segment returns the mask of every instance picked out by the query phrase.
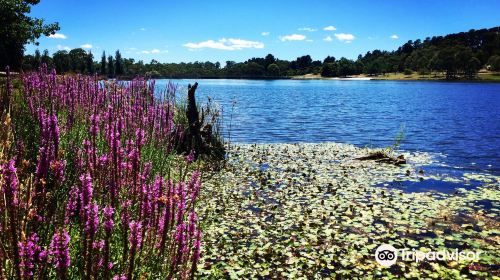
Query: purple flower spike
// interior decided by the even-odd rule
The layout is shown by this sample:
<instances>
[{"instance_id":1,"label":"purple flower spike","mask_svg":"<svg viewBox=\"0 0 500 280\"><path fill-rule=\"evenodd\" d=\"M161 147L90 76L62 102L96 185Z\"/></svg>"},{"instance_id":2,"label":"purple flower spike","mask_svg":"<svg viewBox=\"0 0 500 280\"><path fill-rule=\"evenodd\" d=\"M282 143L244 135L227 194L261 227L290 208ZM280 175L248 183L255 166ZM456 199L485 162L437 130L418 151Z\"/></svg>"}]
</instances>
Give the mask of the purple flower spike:
<instances>
[{"instance_id":1,"label":"purple flower spike","mask_svg":"<svg viewBox=\"0 0 500 280\"><path fill-rule=\"evenodd\" d=\"M51 242L49 248L49 253L52 262L58 270L64 270L68 268L70 264L69 245L70 237L66 229L60 229L54 234Z\"/></svg>"}]
</instances>

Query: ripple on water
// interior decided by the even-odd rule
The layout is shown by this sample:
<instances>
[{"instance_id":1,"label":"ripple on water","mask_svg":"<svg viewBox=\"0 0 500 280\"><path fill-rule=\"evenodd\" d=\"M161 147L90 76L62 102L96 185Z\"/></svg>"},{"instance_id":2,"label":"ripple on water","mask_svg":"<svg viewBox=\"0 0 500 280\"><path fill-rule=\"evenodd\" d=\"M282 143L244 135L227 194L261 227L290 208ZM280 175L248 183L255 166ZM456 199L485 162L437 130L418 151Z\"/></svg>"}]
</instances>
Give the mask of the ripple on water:
<instances>
[{"instance_id":1,"label":"ripple on water","mask_svg":"<svg viewBox=\"0 0 500 280\"><path fill-rule=\"evenodd\" d=\"M482 185L484 183L477 181L471 180L466 183L462 182L452 182L433 179L425 179L427 180L415 181L408 180L406 181L394 181L382 183L375 185L378 187L386 187L398 189L408 193L415 192L433 192L446 193L450 194L456 192L460 188L464 188L468 190Z\"/></svg>"}]
</instances>

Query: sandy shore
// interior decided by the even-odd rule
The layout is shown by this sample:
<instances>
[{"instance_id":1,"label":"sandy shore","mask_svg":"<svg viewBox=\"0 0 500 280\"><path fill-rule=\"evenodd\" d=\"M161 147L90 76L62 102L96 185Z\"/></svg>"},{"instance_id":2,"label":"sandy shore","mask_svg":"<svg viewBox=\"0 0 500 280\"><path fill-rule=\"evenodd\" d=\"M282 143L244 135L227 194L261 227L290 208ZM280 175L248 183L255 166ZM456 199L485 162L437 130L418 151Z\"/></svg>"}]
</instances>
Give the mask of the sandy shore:
<instances>
[{"instance_id":1,"label":"sandy shore","mask_svg":"<svg viewBox=\"0 0 500 280\"><path fill-rule=\"evenodd\" d=\"M498 204L500 197L500 178L492 175L467 173L452 176L422 173L420 169L436 163L432 155L424 153L403 153L409 164L399 166L356 160L373 151L342 144L325 143L321 144L293 144L239 145L232 150L227 168L204 183L204 198L202 218L205 224L204 233L205 251L202 261L201 275L209 277L234 278L312 279L334 277L388 278L392 276L446 278L453 274L462 276L469 263L463 261L424 263L400 261L387 270L374 261L374 250L381 244L388 243L398 248L425 250L476 248L484 253L478 263L486 267L500 261L498 232L500 211ZM453 193L425 192L408 192L398 187L387 187L392 182L432 182L438 180L461 186ZM467 182L478 182L476 187L471 189ZM487 272L479 272L478 277L488 277ZM495 206L487 208L487 202Z\"/></svg>"},{"instance_id":2,"label":"sandy shore","mask_svg":"<svg viewBox=\"0 0 500 280\"><path fill-rule=\"evenodd\" d=\"M294 76L290 79L299 80L372 80L372 78L364 75L357 75L345 77L333 77L329 78L320 76L322 75L316 74L305 74L307 75Z\"/></svg>"}]
</instances>

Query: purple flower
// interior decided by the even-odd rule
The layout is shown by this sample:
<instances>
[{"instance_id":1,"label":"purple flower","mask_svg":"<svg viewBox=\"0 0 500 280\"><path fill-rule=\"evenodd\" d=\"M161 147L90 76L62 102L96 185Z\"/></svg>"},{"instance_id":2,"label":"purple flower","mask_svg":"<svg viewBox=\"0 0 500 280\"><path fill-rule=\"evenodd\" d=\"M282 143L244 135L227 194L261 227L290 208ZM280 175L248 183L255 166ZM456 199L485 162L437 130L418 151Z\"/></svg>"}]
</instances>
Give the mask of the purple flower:
<instances>
[{"instance_id":1,"label":"purple flower","mask_svg":"<svg viewBox=\"0 0 500 280\"><path fill-rule=\"evenodd\" d=\"M97 135L99 131L99 122L100 120L99 115L92 114L90 118L91 122L90 132L93 138L97 137Z\"/></svg>"},{"instance_id":2,"label":"purple flower","mask_svg":"<svg viewBox=\"0 0 500 280\"><path fill-rule=\"evenodd\" d=\"M66 160L52 160L50 164L50 167L55 179L59 184L63 182L65 178L64 175L64 171L66 164Z\"/></svg>"},{"instance_id":3,"label":"purple flower","mask_svg":"<svg viewBox=\"0 0 500 280\"><path fill-rule=\"evenodd\" d=\"M201 179L200 181L201 173L198 171L194 171L192 175L188 184L188 189L190 193L190 197L191 201L194 201L197 197L199 193L201 186Z\"/></svg>"},{"instance_id":4,"label":"purple flower","mask_svg":"<svg viewBox=\"0 0 500 280\"><path fill-rule=\"evenodd\" d=\"M196 228L196 224L198 219L197 214L193 211L192 210L189 214L189 221L188 232L190 236L194 236L195 234Z\"/></svg>"},{"instance_id":5,"label":"purple flower","mask_svg":"<svg viewBox=\"0 0 500 280\"><path fill-rule=\"evenodd\" d=\"M86 215L87 219L85 225L85 232L90 235L93 236L97 231L99 224L98 210L98 206L96 203L92 203L86 207Z\"/></svg>"},{"instance_id":6,"label":"purple flower","mask_svg":"<svg viewBox=\"0 0 500 280\"><path fill-rule=\"evenodd\" d=\"M114 214L114 208L110 206L106 206L103 210L104 218L105 218L104 227L107 232L111 232L114 226L113 216Z\"/></svg>"},{"instance_id":7,"label":"purple flower","mask_svg":"<svg viewBox=\"0 0 500 280\"><path fill-rule=\"evenodd\" d=\"M58 149L59 147L60 133L60 129L59 129L57 116L54 114L49 117L50 132L51 134L54 147L53 148L54 156L57 156Z\"/></svg>"},{"instance_id":8,"label":"purple flower","mask_svg":"<svg viewBox=\"0 0 500 280\"><path fill-rule=\"evenodd\" d=\"M34 262L38 261L37 260L37 255L39 255L41 251L41 247L37 244L39 239L35 232L28 239L22 242L19 242L19 253L21 261L20 263L21 269L21 275L26 278L30 278L33 274Z\"/></svg>"},{"instance_id":9,"label":"purple flower","mask_svg":"<svg viewBox=\"0 0 500 280\"><path fill-rule=\"evenodd\" d=\"M141 233L142 225L140 221L136 222L135 221L131 221L129 224L130 231L129 240L129 241L131 248L138 249L141 243L142 239Z\"/></svg>"},{"instance_id":10,"label":"purple flower","mask_svg":"<svg viewBox=\"0 0 500 280\"><path fill-rule=\"evenodd\" d=\"M137 146L143 146L145 142L145 133L143 129L138 128L135 133L136 136Z\"/></svg>"},{"instance_id":11,"label":"purple flower","mask_svg":"<svg viewBox=\"0 0 500 280\"><path fill-rule=\"evenodd\" d=\"M15 161L16 160L12 159L7 163L7 165L3 167L3 179L4 177L3 191L6 195L8 199L7 198L8 203L10 199L10 206L12 207L16 207L18 203L17 192L18 181L17 178L15 165Z\"/></svg>"},{"instance_id":12,"label":"purple flower","mask_svg":"<svg viewBox=\"0 0 500 280\"><path fill-rule=\"evenodd\" d=\"M131 205L131 201L129 200L125 200L125 201L121 203L121 221L122 225L128 225L130 217L128 213L128 209Z\"/></svg>"},{"instance_id":13,"label":"purple flower","mask_svg":"<svg viewBox=\"0 0 500 280\"><path fill-rule=\"evenodd\" d=\"M79 196L79 189L75 186L71 188L68 201L66 205L65 218L65 225L69 224L69 221L72 216L75 215L76 209L77 211L77 207Z\"/></svg>"},{"instance_id":14,"label":"purple flower","mask_svg":"<svg viewBox=\"0 0 500 280\"><path fill-rule=\"evenodd\" d=\"M201 249L200 250L201 244L201 240L202 234L200 230L197 230L196 234L196 238L194 242L193 249L193 253L192 260L193 264L196 264L198 261L200 257L200 253Z\"/></svg>"},{"instance_id":15,"label":"purple flower","mask_svg":"<svg viewBox=\"0 0 500 280\"><path fill-rule=\"evenodd\" d=\"M51 260L57 269L62 270L69 268L70 262L69 247L70 237L66 229L59 229L53 236L49 248L49 255L51 256Z\"/></svg>"},{"instance_id":16,"label":"purple flower","mask_svg":"<svg viewBox=\"0 0 500 280\"><path fill-rule=\"evenodd\" d=\"M177 249L176 256L173 260L173 265L176 266L181 263L181 260L187 248L187 242L185 234L186 232L186 224L184 223L180 223L182 224L177 225L176 230L174 234L174 239L177 245Z\"/></svg>"},{"instance_id":17,"label":"purple flower","mask_svg":"<svg viewBox=\"0 0 500 280\"><path fill-rule=\"evenodd\" d=\"M185 157L185 160L187 164L191 164L195 159L195 151L193 150L191 150L189 154Z\"/></svg>"},{"instance_id":18,"label":"purple flower","mask_svg":"<svg viewBox=\"0 0 500 280\"><path fill-rule=\"evenodd\" d=\"M89 173L80 176L81 186L81 190L80 195L82 210L91 202L93 194L93 190L92 179Z\"/></svg>"}]
</instances>

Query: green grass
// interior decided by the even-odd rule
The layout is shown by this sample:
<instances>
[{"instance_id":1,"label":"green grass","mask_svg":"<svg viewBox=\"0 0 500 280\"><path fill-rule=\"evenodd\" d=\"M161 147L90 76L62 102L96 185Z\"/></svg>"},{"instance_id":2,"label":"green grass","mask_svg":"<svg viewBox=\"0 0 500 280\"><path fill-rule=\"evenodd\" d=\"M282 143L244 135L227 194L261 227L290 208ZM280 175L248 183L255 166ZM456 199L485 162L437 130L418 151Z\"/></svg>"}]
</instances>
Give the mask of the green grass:
<instances>
[{"instance_id":1,"label":"green grass","mask_svg":"<svg viewBox=\"0 0 500 280\"><path fill-rule=\"evenodd\" d=\"M371 76L375 80L410 80L408 81L415 80L446 80L444 73L434 73L426 75L422 75L414 71L411 75L406 75L403 73L388 73L384 75ZM500 82L500 73L486 71L478 73L477 79L473 79L473 81L496 81ZM457 80L470 80L468 79L463 79L461 78Z\"/></svg>"}]
</instances>

